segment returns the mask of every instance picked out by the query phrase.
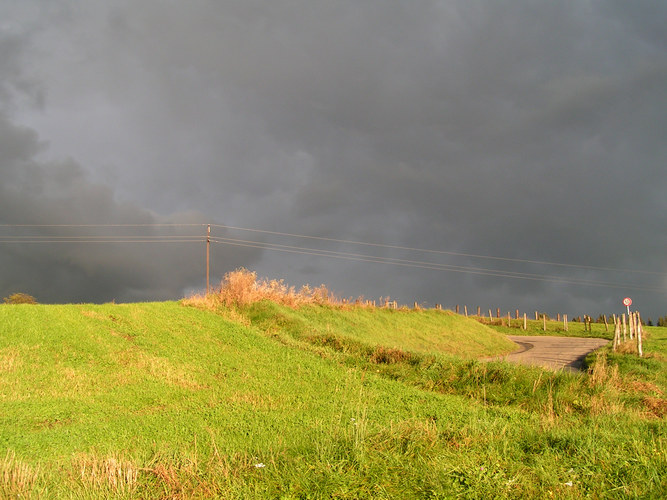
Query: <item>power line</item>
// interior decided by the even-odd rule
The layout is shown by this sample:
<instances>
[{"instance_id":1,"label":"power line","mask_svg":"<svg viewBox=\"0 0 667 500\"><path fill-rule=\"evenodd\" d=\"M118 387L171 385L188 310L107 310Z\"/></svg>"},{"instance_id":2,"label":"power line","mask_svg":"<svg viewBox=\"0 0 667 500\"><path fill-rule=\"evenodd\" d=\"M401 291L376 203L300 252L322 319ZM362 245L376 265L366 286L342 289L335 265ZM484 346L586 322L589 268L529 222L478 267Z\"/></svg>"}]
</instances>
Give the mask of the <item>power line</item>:
<instances>
[{"instance_id":1,"label":"power line","mask_svg":"<svg viewBox=\"0 0 667 500\"><path fill-rule=\"evenodd\" d=\"M581 285L629 289L665 293L664 289L658 287L622 284L601 281L572 278L563 278L558 276L438 263L427 261L375 256L366 254L312 248L222 237L210 237L211 242L242 247L334 258L354 261L391 264L400 266L508 278ZM367 242L272 231L217 224L173 223L152 223L148 224L0 224L0 228L105 228L190 227L213 227L295 238L359 245L363 246L444 255L452 255L511 262L558 266L599 271L603 270L608 271L657 274L646 271L610 268L481 255ZM67 236L45 235L0 235L0 243L30 244L77 243L197 243L209 241L207 235L71 235Z\"/></svg>"},{"instance_id":2,"label":"power line","mask_svg":"<svg viewBox=\"0 0 667 500\"><path fill-rule=\"evenodd\" d=\"M86 239L93 240L110 241L116 239L182 239L187 238L201 240L205 240L205 237L198 235L116 235L112 236L100 235L72 236L62 236L48 235L44 236L36 235L24 235L20 236L0 236L0 241L8 241L6 242L17 240L34 241L38 242L47 239L56 239L66 241L74 241Z\"/></svg>"},{"instance_id":3,"label":"power line","mask_svg":"<svg viewBox=\"0 0 667 500\"><path fill-rule=\"evenodd\" d=\"M201 238L181 239L174 239L156 238L154 239L138 238L136 239L117 239L111 240L89 239L70 240L56 239L30 240L18 240L4 241L0 238L0 243L31 244L74 243L154 243L180 243L195 242L200 243L206 240Z\"/></svg>"},{"instance_id":4,"label":"power line","mask_svg":"<svg viewBox=\"0 0 667 500\"><path fill-rule=\"evenodd\" d=\"M657 273L650 271L626 269L593 266L524 259L484 255L468 253L428 249L395 245L366 242L355 240L340 239L297 234L246 228L235 226L212 224L210 225L214 227L260 233L281 236L350 244L420 252L438 254L459 256L484 259L513 262L576 268L583 269L647 274L655 275Z\"/></svg>"},{"instance_id":5,"label":"power line","mask_svg":"<svg viewBox=\"0 0 667 500\"><path fill-rule=\"evenodd\" d=\"M117 227L204 227L210 225L211 227L243 231L287 237L307 239L391 249L474 258L542 265L565 267L598 271L607 271L656 275L653 271L596 266L515 258L431 249L377 243L300 234L266 230L219 224L193 223L146 223L142 224L0 224L0 227L15 228L87 228L98 227L102 228Z\"/></svg>"},{"instance_id":6,"label":"power line","mask_svg":"<svg viewBox=\"0 0 667 500\"><path fill-rule=\"evenodd\" d=\"M205 226L208 224L194 223L146 223L142 224L0 224L0 227L19 228L59 228L66 227L70 228L93 227L186 227Z\"/></svg>"},{"instance_id":7,"label":"power line","mask_svg":"<svg viewBox=\"0 0 667 500\"><path fill-rule=\"evenodd\" d=\"M624 289L631 290L665 293L664 289L635 285L631 285L588 280L583 280L544 275L460 266L393 258L316 249L243 240L222 238L211 238L212 242L235 246L268 250L274 250L289 253L327 257L353 261L390 264L407 267L454 272L499 277L559 283Z\"/></svg>"}]
</instances>

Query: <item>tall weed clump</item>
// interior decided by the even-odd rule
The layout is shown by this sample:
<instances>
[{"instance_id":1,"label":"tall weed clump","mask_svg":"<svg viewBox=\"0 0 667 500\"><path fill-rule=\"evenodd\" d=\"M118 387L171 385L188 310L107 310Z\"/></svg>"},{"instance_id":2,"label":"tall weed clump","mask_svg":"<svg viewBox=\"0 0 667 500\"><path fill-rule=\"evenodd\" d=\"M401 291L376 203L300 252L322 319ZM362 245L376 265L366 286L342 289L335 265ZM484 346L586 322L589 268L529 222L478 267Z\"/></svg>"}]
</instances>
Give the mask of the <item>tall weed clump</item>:
<instances>
[{"instance_id":1,"label":"tall weed clump","mask_svg":"<svg viewBox=\"0 0 667 500\"><path fill-rule=\"evenodd\" d=\"M203 305L211 307L219 305L242 307L266 300L291 307L308 304L331 305L338 305L341 301L323 284L315 288L305 285L297 291L295 287L287 285L283 279L277 280L264 278L258 279L256 272L250 271L244 268L240 268L225 274L219 288L212 293L205 296L195 296L185 300L188 305Z\"/></svg>"},{"instance_id":2,"label":"tall weed clump","mask_svg":"<svg viewBox=\"0 0 667 500\"><path fill-rule=\"evenodd\" d=\"M30 497L31 493L35 493L39 477L39 473L34 468L18 459L13 451L7 451L5 458L0 460L0 498L13 498Z\"/></svg>"}]
</instances>

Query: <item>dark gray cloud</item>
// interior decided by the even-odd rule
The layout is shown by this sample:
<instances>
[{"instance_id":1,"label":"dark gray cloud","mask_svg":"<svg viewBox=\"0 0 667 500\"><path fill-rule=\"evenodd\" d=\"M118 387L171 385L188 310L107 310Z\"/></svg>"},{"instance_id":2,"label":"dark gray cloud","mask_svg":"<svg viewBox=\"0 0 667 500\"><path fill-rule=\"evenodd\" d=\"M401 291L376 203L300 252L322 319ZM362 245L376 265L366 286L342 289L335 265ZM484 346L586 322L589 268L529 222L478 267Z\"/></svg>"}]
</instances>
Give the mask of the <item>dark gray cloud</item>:
<instances>
[{"instance_id":1,"label":"dark gray cloud","mask_svg":"<svg viewBox=\"0 0 667 500\"><path fill-rule=\"evenodd\" d=\"M118 202L109 186L91 182L82 167L72 160L45 163L34 160L36 152L44 148L33 130L14 125L0 112L0 141L2 182L0 190L0 260L3 264L3 274L0 283L0 295L5 296L17 291L28 291L44 302L172 299L201 288L205 280L204 240L206 218L199 212L182 212L161 216L129 202ZM249 265L259 256L256 250L241 252L226 249L214 253L214 261L225 262L235 265ZM77 238L83 242L64 241L68 238ZM89 224L93 227L76 227Z\"/></svg>"},{"instance_id":2,"label":"dark gray cloud","mask_svg":"<svg viewBox=\"0 0 667 500\"><path fill-rule=\"evenodd\" d=\"M23 76L17 62L26 42L19 37L0 38L0 52L4 55L0 69L0 236L0 260L3 270L0 280L0 297L19 291L30 292L42 302L174 299L189 291L201 289L205 281L204 250L205 222L214 222L195 210L177 211L162 215L132 202L118 200L112 186L92 181L87 171L73 159L45 160L39 156L50 149L33 128L17 125L10 117L17 103L41 108L43 101L41 85ZM232 265L251 265L259 255L257 250L219 249L213 252L213 262L228 262ZM184 242L169 240L188 235L201 240ZM85 243L64 242L64 238L84 238ZM105 243L90 241L100 237L108 238ZM156 237L162 242L149 242Z\"/></svg>"},{"instance_id":3,"label":"dark gray cloud","mask_svg":"<svg viewBox=\"0 0 667 500\"><path fill-rule=\"evenodd\" d=\"M168 3L154 1L101 3L9 1L1 8L3 49L4 100L12 129L25 124L50 143L40 149L34 132L25 154L40 165L59 165L73 205L93 189L105 190L114 210L126 208L128 220L144 212L156 220L174 213L197 211L203 218L243 227L462 253L620 269L650 270L653 274L607 271L311 241L263 235L275 242L497 270L592 281L621 282L658 291L561 284L266 252L254 265L259 272L294 282L329 283L343 294L392 295L406 302L480 303L483 307L559 309L565 312L615 311L620 297L633 294L651 315L663 314L667 289L666 193L667 61L663 23L667 8L655 2L601 2L455 1L401 2L247 1ZM223 259L221 274L234 260ZM115 272L120 291L125 277ZM86 220L102 215L87 210ZM188 280L174 273L173 283ZM21 189L35 189L29 181Z\"/></svg>"}]
</instances>

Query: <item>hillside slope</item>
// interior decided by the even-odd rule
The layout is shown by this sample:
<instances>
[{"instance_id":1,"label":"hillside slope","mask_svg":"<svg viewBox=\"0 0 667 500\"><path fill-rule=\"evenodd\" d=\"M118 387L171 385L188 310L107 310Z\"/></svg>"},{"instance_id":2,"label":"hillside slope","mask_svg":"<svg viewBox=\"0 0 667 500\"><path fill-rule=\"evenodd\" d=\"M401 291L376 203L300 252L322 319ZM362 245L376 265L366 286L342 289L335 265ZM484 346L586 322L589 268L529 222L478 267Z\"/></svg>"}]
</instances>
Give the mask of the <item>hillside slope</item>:
<instances>
[{"instance_id":1,"label":"hillside slope","mask_svg":"<svg viewBox=\"0 0 667 500\"><path fill-rule=\"evenodd\" d=\"M229 309L212 312L171 302L115 305L0 305L0 497L91 498L416 498L464 496L501 498L600 495L611 489L625 495L642 495L665 489L664 423L654 420L660 407L652 395L650 415L643 405L624 410L622 403L583 378L497 363L482 363L429 352L434 345L446 352L447 313L340 310L312 307L295 310L264 302L240 311ZM495 335L488 335L489 344L462 354L497 349ZM383 348L402 355L374 358Z\"/></svg>"},{"instance_id":2,"label":"hillside slope","mask_svg":"<svg viewBox=\"0 0 667 500\"><path fill-rule=\"evenodd\" d=\"M264 301L244 308L245 316L256 326L265 331L280 331L288 333L296 339L331 345L349 342L356 342L368 346L381 346L391 349L398 349L412 353L449 355L470 359L503 354L518 348L504 335L476 321L457 315L450 311L426 310L397 310L378 308L352 307L345 308L328 306L312 305L291 308L268 301Z\"/></svg>"}]
</instances>

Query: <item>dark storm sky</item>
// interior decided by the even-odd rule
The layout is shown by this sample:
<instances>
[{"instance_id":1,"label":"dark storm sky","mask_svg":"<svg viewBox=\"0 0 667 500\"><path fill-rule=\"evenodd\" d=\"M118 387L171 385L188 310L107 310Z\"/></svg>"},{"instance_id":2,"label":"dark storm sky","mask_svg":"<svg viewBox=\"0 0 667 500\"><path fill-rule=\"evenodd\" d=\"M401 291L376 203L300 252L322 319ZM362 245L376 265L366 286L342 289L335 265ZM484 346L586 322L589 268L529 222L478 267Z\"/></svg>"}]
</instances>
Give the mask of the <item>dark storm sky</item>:
<instances>
[{"instance_id":1,"label":"dark storm sky","mask_svg":"<svg viewBox=\"0 0 667 500\"><path fill-rule=\"evenodd\" d=\"M458 272L323 257L216 244L213 250L213 279L240 265L296 285L326 283L342 296L391 297L405 303L419 302L582 314L621 312L621 298L631 296L645 316L667 315L667 3L656 1L523 1L261 0L171 2L142 0L105 2L5 0L0 5L0 224L119 224L208 223L386 245L381 247L216 228L213 235L312 248L458 266ZM45 302L175 299L202 286L203 243L20 244L0 242L0 295L22 290ZM126 228L0 228L0 235L165 235L202 233L203 227L150 226ZM532 274L531 279L508 278L510 272ZM451 252L425 253L395 246ZM482 268L504 276L478 274Z\"/></svg>"}]
</instances>

